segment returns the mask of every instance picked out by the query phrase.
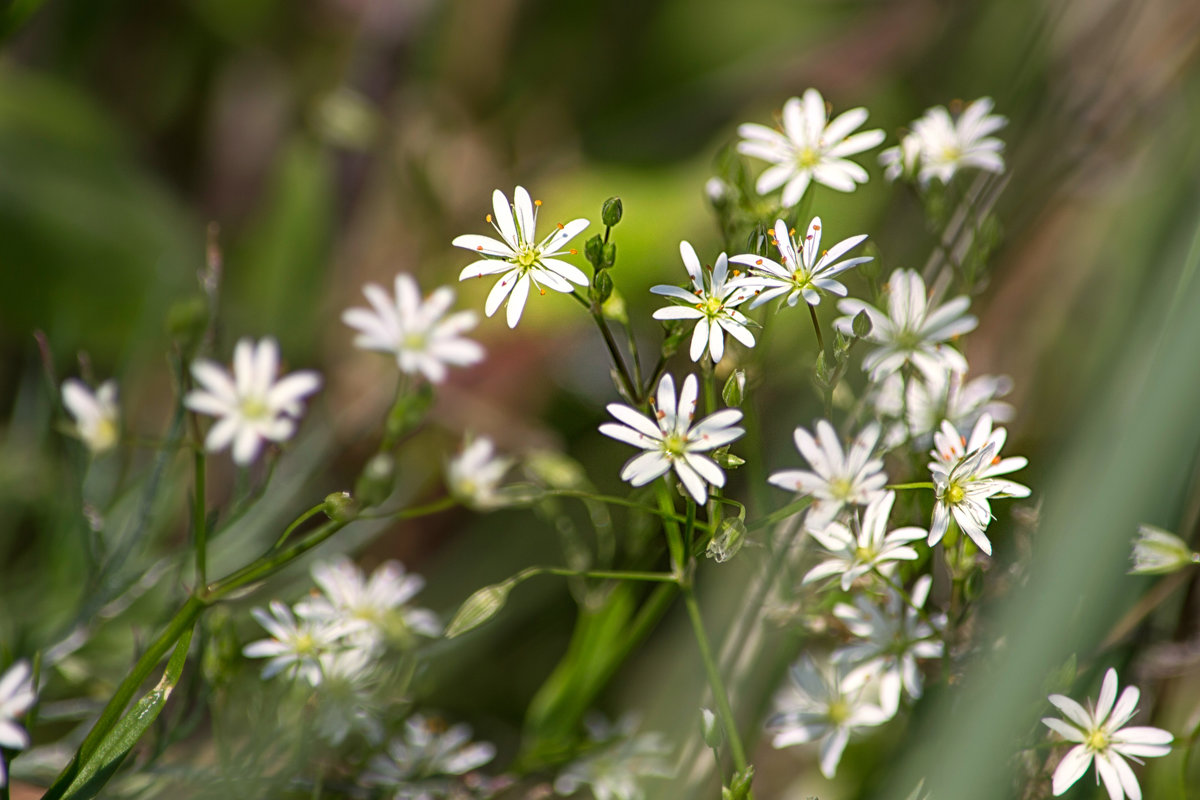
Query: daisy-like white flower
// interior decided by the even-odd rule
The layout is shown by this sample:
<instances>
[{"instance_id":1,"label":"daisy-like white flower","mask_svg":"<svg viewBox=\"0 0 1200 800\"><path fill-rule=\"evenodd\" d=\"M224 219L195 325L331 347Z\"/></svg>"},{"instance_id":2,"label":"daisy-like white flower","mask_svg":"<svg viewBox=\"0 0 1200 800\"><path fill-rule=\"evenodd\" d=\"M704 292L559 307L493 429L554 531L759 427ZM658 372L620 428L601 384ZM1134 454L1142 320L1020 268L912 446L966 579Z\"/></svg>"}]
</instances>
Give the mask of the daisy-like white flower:
<instances>
[{"instance_id":1,"label":"daisy-like white flower","mask_svg":"<svg viewBox=\"0 0 1200 800\"><path fill-rule=\"evenodd\" d=\"M905 417L906 438L924 437L937 429L944 420L958 429L972 428L985 412L995 421L1004 422L1012 418L1014 411L1012 406L997 399L1012 391L1012 380L1006 376L979 376L968 381L960 371L942 371L937 378L923 375L914 376L906 382L900 372L894 372L883 381L875 398L875 407L880 416L894 418Z\"/></svg>"},{"instance_id":2,"label":"daisy-like white flower","mask_svg":"<svg viewBox=\"0 0 1200 800\"><path fill-rule=\"evenodd\" d=\"M364 783L394 790L398 798L425 798L442 797L451 791L452 782L446 778L463 775L488 763L495 757L496 749L490 742L471 742L472 729L463 723L447 727L438 720L429 720L421 714L414 714L405 721L403 735L392 740L385 751L371 759L363 776Z\"/></svg>"},{"instance_id":3,"label":"daisy-like white flower","mask_svg":"<svg viewBox=\"0 0 1200 800\"><path fill-rule=\"evenodd\" d=\"M912 125L912 135L920 144L920 165L918 179L923 186L935 179L947 184L959 169L974 168L998 174L1004 171L1003 149L1005 143L991 135L1008 124L1005 117L992 114L993 100L985 97L972 102L956 117L952 117L945 107L939 106L930 109Z\"/></svg>"},{"instance_id":4,"label":"daisy-like white flower","mask_svg":"<svg viewBox=\"0 0 1200 800\"><path fill-rule=\"evenodd\" d=\"M322 658L344 648L343 638L350 634L358 633L365 627L365 623L348 617L335 620L307 618L297 619L289 607L278 601L271 601L269 614L261 608L252 609L251 614L273 638L248 643L243 649L243 654L249 658L269 658L261 677L268 679L283 671L289 678L300 678L313 686L318 686L323 678Z\"/></svg>"},{"instance_id":5,"label":"daisy-like white flower","mask_svg":"<svg viewBox=\"0 0 1200 800\"><path fill-rule=\"evenodd\" d=\"M720 361L724 353L724 332L728 333L748 348L755 346L755 338L748 328L750 320L736 310L736 306L752 296L752 291L739 280L729 281L728 260L725 253L721 253L710 273L705 270L690 243L683 241L680 245L680 254L691 280L693 290L689 291L673 285L655 285L650 292L669 297L682 303L655 310L653 317L660 320L696 320L690 347L690 355L693 361L699 361L707 349L714 364Z\"/></svg>"},{"instance_id":6,"label":"daisy-like white flower","mask_svg":"<svg viewBox=\"0 0 1200 800\"><path fill-rule=\"evenodd\" d=\"M377 658L369 649L353 648L325 654L321 657L322 682L316 695L314 727L319 736L338 747L352 731L359 731L371 745L379 745L383 739L383 727L379 718L382 712L380 705L378 672L374 667Z\"/></svg>"},{"instance_id":7,"label":"daisy-like white flower","mask_svg":"<svg viewBox=\"0 0 1200 800\"><path fill-rule=\"evenodd\" d=\"M760 175L756 183L757 192L764 195L782 186L782 206L794 207L803 196L811 180L839 191L850 192L870 178L864 168L846 157L876 147L885 139L884 131L877 129L851 134L867 120L868 112L862 107L847 111L830 121L824 100L818 91L810 88L799 98L791 98L784 104L782 114L782 132L754 123L741 124L737 130L742 139L737 146L738 152L774 164Z\"/></svg>"},{"instance_id":8,"label":"daisy-like white flower","mask_svg":"<svg viewBox=\"0 0 1200 800\"><path fill-rule=\"evenodd\" d=\"M298 417L303 413L302 399L317 390L321 383L320 375L312 371L298 371L276 381L279 359L278 345L273 338L264 338L256 344L247 339L240 339L235 346L232 376L223 366L204 358L192 363L191 371L200 388L192 390L183 401L190 410L218 418L207 433L205 449L216 452L232 445L233 460L240 465L247 465L256 458L264 441L283 442L293 435Z\"/></svg>"},{"instance_id":9,"label":"daisy-like white flower","mask_svg":"<svg viewBox=\"0 0 1200 800\"><path fill-rule=\"evenodd\" d=\"M461 336L477 324L475 314L469 310L446 315L454 300L454 291L448 287L440 287L423 301L416 281L410 275L400 274L395 277L395 297L389 296L385 289L375 284L367 284L363 291L372 308L350 308L341 315L344 323L360 332L354 344L363 349L394 354L401 371L410 374L420 373L434 383L442 381L447 373L447 366L467 366L481 361L484 356L483 348L477 343Z\"/></svg>"},{"instance_id":10,"label":"daisy-like white flower","mask_svg":"<svg viewBox=\"0 0 1200 800\"><path fill-rule=\"evenodd\" d=\"M368 643L375 644L392 635L403 640L410 632L432 637L441 635L441 626L432 611L408 607L407 603L425 586L425 580L419 575L407 573L398 561L390 560L379 566L369 578L348 558L342 557L332 561L319 563L312 568L312 577L324 594L306 599L296 604L296 613L302 618L327 622L337 622L346 618L364 621Z\"/></svg>"},{"instance_id":11,"label":"daisy-like white flower","mask_svg":"<svg viewBox=\"0 0 1200 800\"><path fill-rule=\"evenodd\" d=\"M33 688L31 667L28 661L22 660L12 665L0 679L0 747L15 750L26 749L30 744L30 736L16 720L26 713L36 700L36 694ZM0 754L0 787L7 786L7 768L2 754Z\"/></svg>"},{"instance_id":12,"label":"daisy-like white flower","mask_svg":"<svg viewBox=\"0 0 1200 800\"><path fill-rule=\"evenodd\" d=\"M798 426L794 433L794 441L800 453L809 463L812 470L786 470L774 473L767 480L780 488L814 496L815 501L808 514L807 523L810 528L819 528L831 520L847 505L867 505L882 496L887 480L882 460L872 456L880 434L880 426L873 422L861 431L847 453L832 426L826 419L816 423L816 437Z\"/></svg>"},{"instance_id":13,"label":"daisy-like white flower","mask_svg":"<svg viewBox=\"0 0 1200 800\"><path fill-rule=\"evenodd\" d=\"M64 405L75 421L75 432L93 455L98 455L112 448L118 442L120 413L117 403L117 386L114 380L104 381L94 393L87 385L78 379L70 378L62 384L62 398Z\"/></svg>"},{"instance_id":14,"label":"daisy-like white flower","mask_svg":"<svg viewBox=\"0 0 1200 800\"><path fill-rule=\"evenodd\" d=\"M774 243L780 254L779 262L752 254L734 256L729 261L749 267L752 276L744 281L745 285L754 289L757 296L749 307L754 308L776 297L785 295L788 306L795 306L801 297L810 305L819 305L822 291L845 297L848 289L833 277L860 264L871 261L873 257L855 257L839 261L843 256L868 238L865 234L844 239L827 250L821 250L822 223L820 217L814 217L802 243L797 243L783 220L777 220L774 229Z\"/></svg>"},{"instance_id":15,"label":"daisy-like white flower","mask_svg":"<svg viewBox=\"0 0 1200 800\"><path fill-rule=\"evenodd\" d=\"M447 485L451 493L469 505L479 509L490 509L505 505L498 492L499 484L513 464L513 460L497 456L492 441L485 437L478 437L468 442L459 454L448 462L446 470Z\"/></svg>"},{"instance_id":16,"label":"daisy-like white flower","mask_svg":"<svg viewBox=\"0 0 1200 800\"><path fill-rule=\"evenodd\" d=\"M1094 760L1098 783L1102 779L1111 800L1142 800L1141 788L1125 757L1140 763L1140 758L1165 756L1170 752L1173 735L1167 731L1154 727L1124 727L1136 713L1140 692L1136 686L1126 687L1118 699L1118 679L1116 671L1110 668L1105 675L1097 702L1085 708L1071 698L1059 694L1049 695L1049 701L1065 715L1066 719L1043 718L1042 722L1068 741L1077 743L1058 764L1052 779L1053 795L1063 795L1087 770Z\"/></svg>"},{"instance_id":17,"label":"daisy-like white flower","mask_svg":"<svg viewBox=\"0 0 1200 800\"><path fill-rule=\"evenodd\" d=\"M843 667L831 662L819 664L806 656L788 670L791 682L776 698L776 712L767 720L766 727L774 736L771 744L777 749L818 740L820 744L819 764L822 774L829 778L834 776L842 754L852 735L862 728L878 726L892 717L879 707L874 684L847 680L847 672Z\"/></svg>"},{"instance_id":18,"label":"daisy-like white flower","mask_svg":"<svg viewBox=\"0 0 1200 800\"><path fill-rule=\"evenodd\" d=\"M557 225L555 230L539 242L535 237L537 209L541 201L533 202L524 187L516 186L512 205L502 191L493 192L493 214L486 216L501 238L470 234L458 236L451 242L454 246L473 251L482 259L461 270L459 281L490 275L503 274L486 299L485 312L490 318L507 298L506 316L509 327L514 329L520 320L532 284L544 295L545 287L564 293L572 293L572 284L587 287L588 279L580 269L557 257L577 252L563 249L572 239L589 226L589 220L581 218Z\"/></svg>"},{"instance_id":19,"label":"daisy-like white flower","mask_svg":"<svg viewBox=\"0 0 1200 800\"><path fill-rule=\"evenodd\" d=\"M960 529L987 555L991 555L993 547L984 533L992 517L988 499L1004 493L1006 481L981 476L983 472L991 465L995 456L995 444L989 443L982 448L968 453L948 467L940 463L929 464L935 487L935 503L928 542L931 547L941 541L949 527L951 515Z\"/></svg>"},{"instance_id":20,"label":"daisy-like white flower","mask_svg":"<svg viewBox=\"0 0 1200 800\"><path fill-rule=\"evenodd\" d=\"M921 150L921 140L916 136L910 133L901 138L900 143L881 152L879 156L879 164L884 167L884 176L887 181L893 182L899 178L906 178L910 179L916 175L917 166Z\"/></svg>"},{"instance_id":21,"label":"daisy-like white flower","mask_svg":"<svg viewBox=\"0 0 1200 800\"><path fill-rule=\"evenodd\" d=\"M1138 538L1133 542L1132 555L1133 567L1129 570L1130 574L1163 574L1175 572L1200 562L1200 553L1194 552L1187 542L1176 535L1155 526L1143 524L1138 527Z\"/></svg>"},{"instance_id":22,"label":"daisy-like white flower","mask_svg":"<svg viewBox=\"0 0 1200 800\"><path fill-rule=\"evenodd\" d=\"M903 690L914 699L922 695L922 678L916 660L940 658L944 650L943 642L934 638L945 625L945 616L941 614L930 615L937 630L922 619L918 610L924 608L932 583L932 578L926 574L917 580L910 592L911 606L894 590L889 589L884 605L879 605L862 596L855 597L854 605L838 604L833 612L857 639L833 653L833 661L850 666L847 681L852 684L856 681L879 681L880 707L891 716L896 715Z\"/></svg>"},{"instance_id":23,"label":"daisy-like white flower","mask_svg":"<svg viewBox=\"0 0 1200 800\"><path fill-rule=\"evenodd\" d=\"M892 569L897 561L918 559L919 555L909 544L927 537L927 530L916 527L904 527L889 532L887 528L889 516L895 500L895 492L888 491L877 496L866 508L856 536L846 524L834 521L821 528L809 528L808 532L828 551L823 561L804 575L803 584L836 575L840 576L840 584L843 591L847 591L856 579L876 569L886 572Z\"/></svg>"},{"instance_id":24,"label":"daisy-like white flower","mask_svg":"<svg viewBox=\"0 0 1200 800\"><path fill-rule=\"evenodd\" d=\"M847 315L835 321L835 327L845 335L853 335L852 320L861 311L866 311L872 323L872 329L865 339L879 346L864 357L863 366L876 382L897 370L906 362L914 364L925 375L935 380L945 370L967 372L967 362L959 352L943 343L975 328L979 320L965 312L969 305L969 298L960 295L935 308L931 308L923 279L916 271L900 269L892 274L888 287L888 308L886 312L857 299L844 299L839 302L838 309Z\"/></svg>"},{"instance_id":25,"label":"daisy-like white flower","mask_svg":"<svg viewBox=\"0 0 1200 800\"><path fill-rule=\"evenodd\" d=\"M631 715L627 715L614 725L601 718L594 716L585 721L588 732L589 746L583 755L562 769L554 782L554 790L561 795L573 795L584 785L589 786L596 800L641 800L645 797L643 778L670 778L675 774L668 760L671 748L661 733L655 732L636 733L637 719Z\"/></svg>"},{"instance_id":26,"label":"daisy-like white flower","mask_svg":"<svg viewBox=\"0 0 1200 800\"><path fill-rule=\"evenodd\" d=\"M1006 442L1007 432L1004 427L994 427L991 415L984 413L976 423L969 438L962 436L952 423L944 420L939 431L934 434L934 448L930 453L935 463L948 471L968 453L979 450L989 444L993 445L993 454L991 462L983 465L977 477L986 478L998 478L1023 468L1029 463L1025 457L1000 457L1000 451ZM1007 479L998 479L1000 488L997 494L1006 497L1027 497L1032 493L1028 487Z\"/></svg>"},{"instance_id":27,"label":"daisy-like white flower","mask_svg":"<svg viewBox=\"0 0 1200 800\"><path fill-rule=\"evenodd\" d=\"M663 475L673 468L686 490L697 503L702 504L708 500L708 485L724 487L725 475L716 462L702 453L724 446L741 437L746 432L735 424L742 419L742 411L735 409L724 409L709 415L693 426L698 394L698 382L695 375L687 376L677 399L674 379L667 373L659 382L655 404L656 420L651 420L630 406L614 403L607 406L607 411L621 423L604 423L599 428L601 433L647 451L631 458L621 470L621 478L635 486L642 486Z\"/></svg>"}]
</instances>

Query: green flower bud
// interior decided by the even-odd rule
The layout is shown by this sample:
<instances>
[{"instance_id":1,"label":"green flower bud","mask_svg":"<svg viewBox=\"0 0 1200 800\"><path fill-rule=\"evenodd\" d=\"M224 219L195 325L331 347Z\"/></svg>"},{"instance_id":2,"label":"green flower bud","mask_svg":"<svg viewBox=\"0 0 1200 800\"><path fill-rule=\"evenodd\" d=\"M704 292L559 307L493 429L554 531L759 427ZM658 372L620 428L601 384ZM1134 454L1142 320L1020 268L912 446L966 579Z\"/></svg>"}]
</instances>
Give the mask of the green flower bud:
<instances>
[{"instance_id":1,"label":"green flower bud","mask_svg":"<svg viewBox=\"0 0 1200 800\"><path fill-rule=\"evenodd\" d=\"M1200 561L1200 553L1194 553L1188 544L1182 538L1155 526L1144 524L1138 527L1138 538L1133 542L1132 557L1133 564L1129 574L1164 574L1178 571Z\"/></svg>"},{"instance_id":2,"label":"green flower bud","mask_svg":"<svg viewBox=\"0 0 1200 800\"><path fill-rule=\"evenodd\" d=\"M598 270L594 276L591 287L591 298L593 302L598 305L603 305L611 295L613 290L614 284L612 278L606 270Z\"/></svg>"},{"instance_id":3,"label":"green flower bud","mask_svg":"<svg viewBox=\"0 0 1200 800\"><path fill-rule=\"evenodd\" d=\"M594 235L585 242L584 249L585 258L598 270L603 260L603 243L600 235Z\"/></svg>"},{"instance_id":4,"label":"green flower bud","mask_svg":"<svg viewBox=\"0 0 1200 800\"><path fill-rule=\"evenodd\" d=\"M860 338L865 338L871 331L873 326L870 318L865 310L860 310L855 316L852 321L852 330L855 337Z\"/></svg>"},{"instance_id":5,"label":"green flower bud","mask_svg":"<svg viewBox=\"0 0 1200 800\"><path fill-rule=\"evenodd\" d=\"M484 587L472 594L460 607L446 629L445 634L446 638L454 638L483 624L497 614L505 605L509 594L514 584L510 580L505 582Z\"/></svg>"},{"instance_id":6,"label":"green flower bud","mask_svg":"<svg viewBox=\"0 0 1200 800\"><path fill-rule=\"evenodd\" d=\"M398 398L389 413L386 424L386 432L389 439L393 441L406 434L415 428L423 421L431 406L434 398L433 388L430 384L424 383L417 390L409 394L405 394Z\"/></svg>"},{"instance_id":7,"label":"green flower bud","mask_svg":"<svg viewBox=\"0 0 1200 800\"><path fill-rule=\"evenodd\" d=\"M357 504L349 492L342 491L331 493L325 497L323 512L331 520L337 522L350 522L356 518L359 510Z\"/></svg>"},{"instance_id":8,"label":"green flower bud","mask_svg":"<svg viewBox=\"0 0 1200 800\"><path fill-rule=\"evenodd\" d=\"M730 375L725 384L722 391L722 397L727 407L740 407L744 401L746 377L744 369L735 369Z\"/></svg>"},{"instance_id":9,"label":"green flower bud","mask_svg":"<svg viewBox=\"0 0 1200 800\"><path fill-rule=\"evenodd\" d=\"M609 227L615 226L621 221L623 213L623 207L621 199L615 196L609 198L603 203L601 217L603 224Z\"/></svg>"},{"instance_id":10,"label":"green flower bud","mask_svg":"<svg viewBox=\"0 0 1200 800\"><path fill-rule=\"evenodd\" d=\"M602 246L602 268L606 269L611 267L615 264L616 256L616 246L615 242L611 242Z\"/></svg>"}]
</instances>

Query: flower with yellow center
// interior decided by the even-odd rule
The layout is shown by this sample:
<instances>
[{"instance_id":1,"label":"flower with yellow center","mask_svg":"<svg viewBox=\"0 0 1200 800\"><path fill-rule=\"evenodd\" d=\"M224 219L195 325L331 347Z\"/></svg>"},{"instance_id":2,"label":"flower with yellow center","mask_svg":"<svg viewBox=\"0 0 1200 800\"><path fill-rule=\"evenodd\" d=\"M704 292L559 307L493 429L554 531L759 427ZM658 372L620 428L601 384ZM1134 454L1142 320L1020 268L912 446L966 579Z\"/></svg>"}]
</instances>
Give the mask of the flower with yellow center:
<instances>
[{"instance_id":1,"label":"flower with yellow center","mask_svg":"<svg viewBox=\"0 0 1200 800\"><path fill-rule=\"evenodd\" d=\"M888 491L876 497L867 507L856 535L848 525L835 521L823 527L809 527L808 532L826 551L822 556L822 561L805 575L803 582L807 583L839 575L841 588L846 592L856 579L875 570L888 574L894 569L896 562L916 560L920 555L909 545L913 542L926 538L927 530L916 527L904 527L888 532L889 515L895 502L895 492Z\"/></svg>"},{"instance_id":2,"label":"flower with yellow center","mask_svg":"<svg viewBox=\"0 0 1200 800\"><path fill-rule=\"evenodd\" d=\"M985 97L972 102L955 117L943 106L932 107L919 119L913 123L911 136L918 142L920 166L917 175L920 184L926 185L935 179L947 184L957 171L964 168L974 168L998 174L1004 171L1003 142L991 135L1008 124L1005 117L992 114L993 100Z\"/></svg>"},{"instance_id":3,"label":"flower with yellow center","mask_svg":"<svg viewBox=\"0 0 1200 800\"><path fill-rule=\"evenodd\" d=\"M848 505L867 505L882 496L887 479L881 459L873 457L880 433L880 425L872 423L861 431L847 451L830 422L821 419L815 426L815 437L802 427L794 431L795 446L811 466L811 470L785 470L771 474L768 481L778 487L813 496L815 500L808 513L806 524L813 529L821 529Z\"/></svg>"},{"instance_id":4,"label":"flower with yellow center","mask_svg":"<svg viewBox=\"0 0 1200 800\"><path fill-rule=\"evenodd\" d=\"M98 455L110 449L117 443L119 436L119 409L117 405L117 386L114 380L105 381L94 393L80 380L72 378L63 382L62 395L63 404L75 420L75 432L93 455Z\"/></svg>"},{"instance_id":5,"label":"flower with yellow center","mask_svg":"<svg viewBox=\"0 0 1200 800\"><path fill-rule=\"evenodd\" d=\"M298 620L289 607L278 601L271 601L269 614L261 608L252 609L251 614L267 631L272 637L247 644L243 649L243 654L251 658L269 658L261 676L266 679L281 673L292 679L301 679L313 686L320 685L323 675L322 658L345 647L344 638L361 631L365 626L365 622L344 616L332 619L316 618L302 618Z\"/></svg>"},{"instance_id":6,"label":"flower with yellow center","mask_svg":"<svg viewBox=\"0 0 1200 800\"><path fill-rule=\"evenodd\" d=\"M751 297L753 292L735 270L731 281L727 256L722 252L711 269L704 268L691 244L683 240L680 245L680 253L691 282L691 290L671 285L655 285L650 292L674 299L678 304L659 309L652 314L658 320L697 320L691 340L690 355L693 361L699 361L707 350L714 364L721 360L725 351L724 334L728 333L748 348L755 346L755 339L749 328L751 321L734 308Z\"/></svg>"},{"instance_id":7,"label":"flower with yellow center","mask_svg":"<svg viewBox=\"0 0 1200 800\"><path fill-rule=\"evenodd\" d=\"M929 467L933 478L936 499L928 541L930 547L941 541L948 529L951 515L959 527L984 554L991 555L993 545L984 533L992 517L988 498L1011 495L1007 494L1008 485L1021 486L1010 481L986 477L987 469L992 465L996 450L995 442L989 442L982 448L966 454L952 464L931 463Z\"/></svg>"}]
</instances>

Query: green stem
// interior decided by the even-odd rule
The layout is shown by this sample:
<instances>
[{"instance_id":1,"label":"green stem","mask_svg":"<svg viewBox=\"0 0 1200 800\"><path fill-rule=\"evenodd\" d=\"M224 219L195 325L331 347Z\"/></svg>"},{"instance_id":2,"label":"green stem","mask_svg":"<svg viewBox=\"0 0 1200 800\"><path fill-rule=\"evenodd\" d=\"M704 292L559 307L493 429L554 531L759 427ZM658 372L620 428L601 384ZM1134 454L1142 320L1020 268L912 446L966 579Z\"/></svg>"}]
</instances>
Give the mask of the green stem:
<instances>
[{"instance_id":1,"label":"green stem","mask_svg":"<svg viewBox=\"0 0 1200 800\"><path fill-rule=\"evenodd\" d=\"M710 686L728 739L735 768L740 772L745 770L747 763L744 747L741 741L725 687L716 664L692 586L689 581L681 586L686 606Z\"/></svg>"},{"instance_id":2,"label":"green stem","mask_svg":"<svg viewBox=\"0 0 1200 800\"><path fill-rule=\"evenodd\" d=\"M623 385L624 393L631 402L636 403L640 402L640 386L635 385L616 342L599 306L590 306L593 317L601 333L613 363L617 370Z\"/></svg>"},{"instance_id":3,"label":"green stem","mask_svg":"<svg viewBox=\"0 0 1200 800\"><path fill-rule=\"evenodd\" d=\"M302 524L323 511L325 507L325 503L323 502L314 506L303 513L287 526L279 538L275 542L271 549L276 551L283 546L295 530Z\"/></svg>"},{"instance_id":4,"label":"green stem","mask_svg":"<svg viewBox=\"0 0 1200 800\"><path fill-rule=\"evenodd\" d=\"M930 489L931 490L935 489L935 485L931 482L911 482L913 483L893 484L888 484L883 488L890 490Z\"/></svg>"},{"instance_id":5,"label":"green stem","mask_svg":"<svg viewBox=\"0 0 1200 800\"><path fill-rule=\"evenodd\" d=\"M206 457L203 448L197 448L194 454L194 514L193 518L195 557L197 577L197 585L203 587L207 582L207 560L206 556L207 544L206 489Z\"/></svg>"},{"instance_id":6,"label":"green stem","mask_svg":"<svg viewBox=\"0 0 1200 800\"><path fill-rule=\"evenodd\" d=\"M611 570L576 570L562 567L542 566L533 566L523 570L511 579L514 582L522 582L527 579L540 575L551 575L567 577L579 577L612 580L624 580L678 584L678 577L672 573L645 571Z\"/></svg>"},{"instance_id":7,"label":"green stem","mask_svg":"<svg viewBox=\"0 0 1200 800\"><path fill-rule=\"evenodd\" d=\"M275 573L294 560L322 543L348 524L348 521L330 521L321 526L306 537L285 549L277 550L273 548L257 560L220 580L209 585L204 595L204 601L210 604L241 588L264 579Z\"/></svg>"},{"instance_id":8,"label":"green stem","mask_svg":"<svg viewBox=\"0 0 1200 800\"><path fill-rule=\"evenodd\" d=\"M812 497L805 497L791 503L776 511L747 525L747 531L755 530L781 521L807 508L813 501Z\"/></svg>"},{"instance_id":9,"label":"green stem","mask_svg":"<svg viewBox=\"0 0 1200 800\"><path fill-rule=\"evenodd\" d=\"M457 499L452 496L447 496L422 506L412 507L393 511L375 512L365 512L358 515L358 519L394 519L398 520L409 519L429 515L450 509L458 504Z\"/></svg>"},{"instance_id":10,"label":"green stem","mask_svg":"<svg viewBox=\"0 0 1200 800\"><path fill-rule=\"evenodd\" d=\"M668 545L672 569L675 574L682 578L686 562L682 534L674 512L674 504L670 494L672 490L666 477L657 484L657 495L660 508L663 512L664 530Z\"/></svg>"},{"instance_id":11,"label":"green stem","mask_svg":"<svg viewBox=\"0 0 1200 800\"><path fill-rule=\"evenodd\" d=\"M805 303L809 311L818 344L822 351L826 351L825 343L815 309L811 304ZM830 354L826 352L826 358L831 362ZM828 365L832 368L832 362Z\"/></svg>"},{"instance_id":12,"label":"green stem","mask_svg":"<svg viewBox=\"0 0 1200 800\"><path fill-rule=\"evenodd\" d=\"M552 496L568 497L594 501L634 509L666 519L670 519L680 523L685 522L685 518L673 512L665 512L640 503L619 497L597 494L581 490L558 489L545 491L545 495Z\"/></svg>"}]
</instances>

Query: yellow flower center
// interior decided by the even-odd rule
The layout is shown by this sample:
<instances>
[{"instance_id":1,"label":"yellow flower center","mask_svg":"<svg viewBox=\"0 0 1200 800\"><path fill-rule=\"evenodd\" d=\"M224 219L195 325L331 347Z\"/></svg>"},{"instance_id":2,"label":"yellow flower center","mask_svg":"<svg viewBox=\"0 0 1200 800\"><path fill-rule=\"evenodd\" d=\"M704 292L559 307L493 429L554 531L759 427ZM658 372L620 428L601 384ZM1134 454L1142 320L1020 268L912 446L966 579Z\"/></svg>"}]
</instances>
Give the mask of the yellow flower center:
<instances>
[{"instance_id":1,"label":"yellow flower center","mask_svg":"<svg viewBox=\"0 0 1200 800\"><path fill-rule=\"evenodd\" d=\"M959 484L955 483L950 485L945 492L945 498L948 504L952 505L956 505L962 502L965 498L965 490Z\"/></svg>"},{"instance_id":2,"label":"yellow flower center","mask_svg":"<svg viewBox=\"0 0 1200 800\"><path fill-rule=\"evenodd\" d=\"M118 430L117 426L113 420L108 418L103 418L97 424L90 438L90 445L95 452L102 452L112 447L116 442L118 438Z\"/></svg>"},{"instance_id":3,"label":"yellow flower center","mask_svg":"<svg viewBox=\"0 0 1200 800\"><path fill-rule=\"evenodd\" d=\"M531 247L527 247L517 254L515 259L515 263L522 268L527 269L535 265L538 261L540 253L535 248Z\"/></svg>"},{"instance_id":4,"label":"yellow flower center","mask_svg":"<svg viewBox=\"0 0 1200 800\"><path fill-rule=\"evenodd\" d=\"M686 438L678 434L674 433L667 436L663 441L662 447L665 454L670 458L677 458L684 455L686 442Z\"/></svg>"},{"instance_id":5,"label":"yellow flower center","mask_svg":"<svg viewBox=\"0 0 1200 800\"><path fill-rule=\"evenodd\" d=\"M847 478L837 478L830 482L829 486L831 495L836 499L847 500L851 498L853 487L852 482Z\"/></svg>"},{"instance_id":6,"label":"yellow flower center","mask_svg":"<svg viewBox=\"0 0 1200 800\"><path fill-rule=\"evenodd\" d=\"M718 316L723 309L723 302L718 297L709 297L706 301L703 309L706 314L710 317Z\"/></svg>"},{"instance_id":7,"label":"yellow flower center","mask_svg":"<svg viewBox=\"0 0 1200 800\"><path fill-rule=\"evenodd\" d=\"M845 701L839 699L830 704L827 712L829 721L835 725L839 725L850 717L850 709L848 705Z\"/></svg>"},{"instance_id":8,"label":"yellow flower center","mask_svg":"<svg viewBox=\"0 0 1200 800\"><path fill-rule=\"evenodd\" d=\"M1084 742L1087 748L1094 752L1101 752L1107 749L1109 745L1109 741L1108 737L1103 730L1097 729L1090 732Z\"/></svg>"},{"instance_id":9,"label":"yellow flower center","mask_svg":"<svg viewBox=\"0 0 1200 800\"><path fill-rule=\"evenodd\" d=\"M797 154L797 162L801 168L811 169L819 164L820 160L819 154L812 147L805 147Z\"/></svg>"},{"instance_id":10,"label":"yellow flower center","mask_svg":"<svg viewBox=\"0 0 1200 800\"><path fill-rule=\"evenodd\" d=\"M401 349L410 350L423 350L426 345L426 337L423 333L412 332L405 334L401 342Z\"/></svg>"},{"instance_id":11,"label":"yellow flower center","mask_svg":"<svg viewBox=\"0 0 1200 800\"><path fill-rule=\"evenodd\" d=\"M876 551L873 548L860 546L856 548L854 556L856 561L864 562L865 563L873 561L877 555Z\"/></svg>"},{"instance_id":12,"label":"yellow flower center","mask_svg":"<svg viewBox=\"0 0 1200 800\"><path fill-rule=\"evenodd\" d=\"M956 145L948 145L942 149L942 158L946 161L957 161L962 155L962 151Z\"/></svg>"},{"instance_id":13,"label":"yellow flower center","mask_svg":"<svg viewBox=\"0 0 1200 800\"><path fill-rule=\"evenodd\" d=\"M317 650L317 644L313 637L308 633L302 633L296 639L294 645L294 649L297 654L304 655L314 654Z\"/></svg>"},{"instance_id":14,"label":"yellow flower center","mask_svg":"<svg viewBox=\"0 0 1200 800\"><path fill-rule=\"evenodd\" d=\"M240 410L243 417L247 419L254 420L263 419L269 416L270 412L270 408L266 402L261 398L257 397L247 397L242 399L240 406Z\"/></svg>"}]
</instances>

